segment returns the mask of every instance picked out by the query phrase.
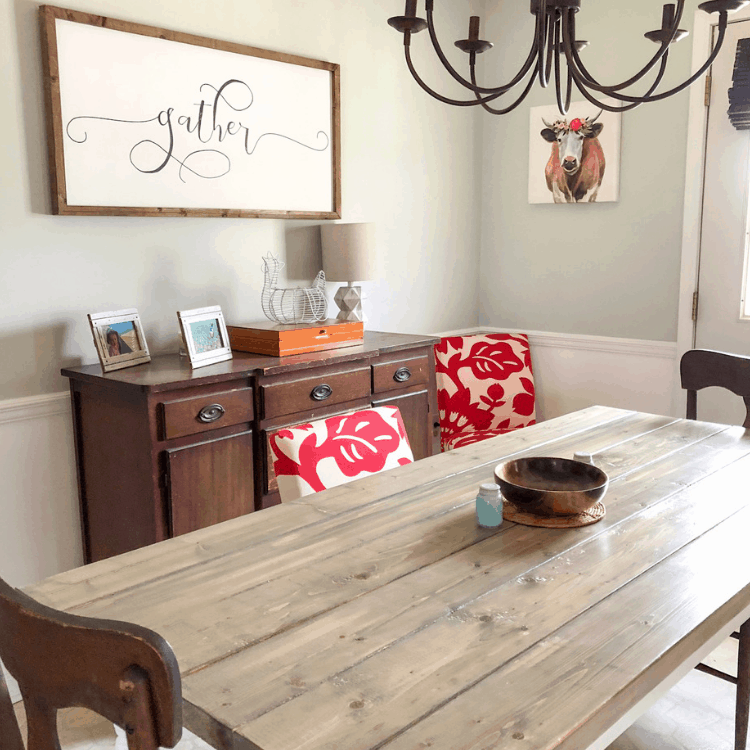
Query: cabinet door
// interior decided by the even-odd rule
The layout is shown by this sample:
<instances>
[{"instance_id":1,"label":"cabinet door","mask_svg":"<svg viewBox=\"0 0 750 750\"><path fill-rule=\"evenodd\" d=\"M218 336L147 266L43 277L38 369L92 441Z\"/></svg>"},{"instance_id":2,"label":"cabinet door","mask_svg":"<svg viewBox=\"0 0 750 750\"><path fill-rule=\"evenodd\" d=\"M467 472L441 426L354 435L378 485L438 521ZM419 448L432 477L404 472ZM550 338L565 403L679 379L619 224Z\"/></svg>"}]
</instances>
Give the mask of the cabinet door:
<instances>
[{"instance_id":1,"label":"cabinet door","mask_svg":"<svg viewBox=\"0 0 750 750\"><path fill-rule=\"evenodd\" d=\"M166 451L167 489L172 537L176 536L254 511L252 432L248 431L239 434Z\"/></svg>"},{"instance_id":2,"label":"cabinet door","mask_svg":"<svg viewBox=\"0 0 750 750\"><path fill-rule=\"evenodd\" d=\"M373 406L395 406L399 408L415 460L419 460L432 454L431 446L432 432L430 421L429 402L429 393L427 389L405 393L401 392L396 395L391 394L387 397L373 400Z\"/></svg>"}]
</instances>

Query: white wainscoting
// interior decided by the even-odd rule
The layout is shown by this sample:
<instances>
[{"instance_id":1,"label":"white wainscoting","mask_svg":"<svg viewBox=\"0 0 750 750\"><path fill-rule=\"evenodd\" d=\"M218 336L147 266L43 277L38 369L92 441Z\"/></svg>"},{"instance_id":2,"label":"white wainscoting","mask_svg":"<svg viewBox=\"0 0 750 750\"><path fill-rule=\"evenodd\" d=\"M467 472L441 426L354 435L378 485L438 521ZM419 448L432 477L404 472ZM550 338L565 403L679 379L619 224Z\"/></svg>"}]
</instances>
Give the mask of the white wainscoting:
<instances>
[{"instance_id":1,"label":"white wainscoting","mask_svg":"<svg viewBox=\"0 0 750 750\"><path fill-rule=\"evenodd\" d=\"M3 479L0 496L0 575L13 586L22 587L59 572L81 565L83 561L79 519L72 425L69 394L65 392L10 400L0 402L0 475Z\"/></svg>"},{"instance_id":2,"label":"white wainscoting","mask_svg":"<svg viewBox=\"0 0 750 750\"><path fill-rule=\"evenodd\" d=\"M489 332L528 333L536 387L538 420L548 419L596 404L667 415L673 414L672 400L677 350L677 343L548 332L524 331L484 326L435 334L442 336Z\"/></svg>"}]
</instances>

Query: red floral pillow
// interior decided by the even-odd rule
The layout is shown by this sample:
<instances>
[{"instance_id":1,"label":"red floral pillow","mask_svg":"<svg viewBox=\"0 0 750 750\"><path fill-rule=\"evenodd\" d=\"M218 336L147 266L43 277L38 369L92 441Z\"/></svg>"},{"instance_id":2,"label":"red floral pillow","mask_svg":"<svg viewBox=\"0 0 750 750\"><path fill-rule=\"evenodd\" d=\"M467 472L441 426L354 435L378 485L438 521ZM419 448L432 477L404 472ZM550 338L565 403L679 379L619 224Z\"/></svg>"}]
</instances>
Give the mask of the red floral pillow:
<instances>
[{"instance_id":1,"label":"red floral pillow","mask_svg":"<svg viewBox=\"0 0 750 750\"><path fill-rule=\"evenodd\" d=\"M528 338L525 334L492 333L483 335L446 337L435 348L436 367L442 448L446 450L461 444L469 444L501 432L524 427L535 423L535 394ZM483 433L470 439L468 434Z\"/></svg>"},{"instance_id":2,"label":"red floral pillow","mask_svg":"<svg viewBox=\"0 0 750 750\"><path fill-rule=\"evenodd\" d=\"M270 446L282 501L289 501L381 471L414 462L413 456L398 407L387 406L363 410L352 414L338 416L281 430L270 436Z\"/></svg>"}]
</instances>

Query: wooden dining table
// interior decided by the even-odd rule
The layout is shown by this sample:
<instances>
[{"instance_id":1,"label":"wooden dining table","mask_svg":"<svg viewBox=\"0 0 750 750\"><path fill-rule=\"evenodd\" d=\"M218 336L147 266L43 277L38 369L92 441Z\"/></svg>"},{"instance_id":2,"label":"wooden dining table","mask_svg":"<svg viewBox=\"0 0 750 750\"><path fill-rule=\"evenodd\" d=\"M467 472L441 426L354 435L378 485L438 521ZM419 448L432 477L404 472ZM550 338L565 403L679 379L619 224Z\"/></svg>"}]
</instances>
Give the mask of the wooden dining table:
<instances>
[{"instance_id":1,"label":"wooden dining table","mask_svg":"<svg viewBox=\"0 0 750 750\"><path fill-rule=\"evenodd\" d=\"M78 614L134 621L162 633L173 647L182 673L185 726L217 748L243 750L445 750L502 748L528 750L603 748L656 699L750 615L750 430L603 407L593 407L51 577L25 590L43 603ZM496 464L519 456L571 456L585 450L610 477L603 520L583 528L541 529L507 522L489 531L476 526L475 499L479 484L491 481Z\"/></svg>"}]
</instances>

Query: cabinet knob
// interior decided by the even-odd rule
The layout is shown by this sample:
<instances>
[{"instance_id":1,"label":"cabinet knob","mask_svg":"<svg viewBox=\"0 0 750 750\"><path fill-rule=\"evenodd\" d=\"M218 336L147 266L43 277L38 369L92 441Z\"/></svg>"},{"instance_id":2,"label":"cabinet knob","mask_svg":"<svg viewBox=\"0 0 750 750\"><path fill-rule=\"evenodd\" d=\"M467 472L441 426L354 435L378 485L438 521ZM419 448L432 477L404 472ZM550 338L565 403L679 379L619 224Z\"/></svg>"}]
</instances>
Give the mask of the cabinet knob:
<instances>
[{"instance_id":1,"label":"cabinet knob","mask_svg":"<svg viewBox=\"0 0 750 750\"><path fill-rule=\"evenodd\" d=\"M405 382L411 378L412 374L408 367L399 367L395 372L393 376L394 381L401 383Z\"/></svg>"},{"instance_id":2,"label":"cabinet knob","mask_svg":"<svg viewBox=\"0 0 750 750\"><path fill-rule=\"evenodd\" d=\"M327 384L321 384L314 387L311 392L311 398L316 401L323 401L327 399L332 395L333 389Z\"/></svg>"},{"instance_id":3,"label":"cabinet knob","mask_svg":"<svg viewBox=\"0 0 750 750\"><path fill-rule=\"evenodd\" d=\"M215 403L202 407L197 416L198 420L203 423L211 423L216 421L222 417L225 413L224 407L221 404Z\"/></svg>"}]
</instances>

